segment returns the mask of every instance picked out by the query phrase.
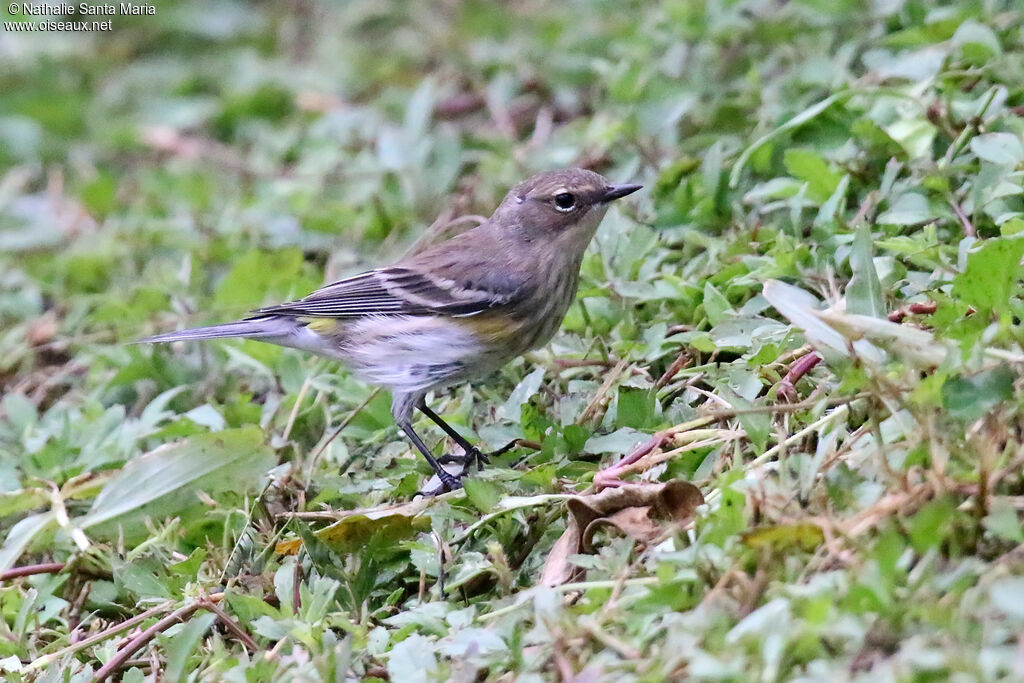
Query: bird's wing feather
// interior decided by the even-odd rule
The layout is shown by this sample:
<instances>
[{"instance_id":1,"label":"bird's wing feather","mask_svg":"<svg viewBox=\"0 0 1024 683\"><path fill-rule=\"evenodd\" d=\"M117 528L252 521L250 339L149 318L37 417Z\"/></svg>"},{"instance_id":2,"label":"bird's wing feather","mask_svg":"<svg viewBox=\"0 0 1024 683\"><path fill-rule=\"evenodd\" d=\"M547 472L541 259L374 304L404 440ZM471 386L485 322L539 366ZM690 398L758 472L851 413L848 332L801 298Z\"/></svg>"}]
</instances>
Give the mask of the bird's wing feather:
<instances>
[{"instance_id":1,"label":"bird's wing feather","mask_svg":"<svg viewBox=\"0 0 1024 683\"><path fill-rule=\"evenodd\" d=\"M396 266L366 272L328 285L300 300L263 308L255 312L259 315L269 314L334 318L347 318L371 315L422 315L441 314L459 316L469 316L514 302L518 293L504 292L408 267Z\"/></svg>"}]
</instances>

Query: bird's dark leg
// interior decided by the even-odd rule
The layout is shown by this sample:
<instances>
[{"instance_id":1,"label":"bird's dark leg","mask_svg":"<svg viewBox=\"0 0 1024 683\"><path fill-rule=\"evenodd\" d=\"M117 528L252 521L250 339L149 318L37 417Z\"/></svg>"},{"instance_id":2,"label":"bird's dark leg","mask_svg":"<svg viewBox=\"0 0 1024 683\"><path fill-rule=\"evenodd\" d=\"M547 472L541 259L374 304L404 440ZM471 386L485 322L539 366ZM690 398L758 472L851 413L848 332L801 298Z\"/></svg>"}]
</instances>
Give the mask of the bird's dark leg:
<instances>
[{"instance_id":1,"label":"bird's dark leg","mask_svg":"<svg viewBox=\"0 0 1024 683\"><path fill-rule=\"evenodd\" d=\"M487 456L463 437L452 427L422 402L418 406L419 410L430 419L461 447L465 454L462 458L446 455L441 459L451 462L461 462L464 466L464 473L475 462L479 471L487 461Z\"/></svg>"},{"instance_id":2,"label":"bird's dark leg","mask_svg":"<svg viewBox=\"0 0 1024 683\"><path fill-rule=\"evenodd\" d=\"M448 455L442 457L440 461L453 462L461 462L463 466L463 476L475 462L478 470L482 470L484 465L488 463L490 458L502 455L516 445L518 441L513 441L499 449L486 454L469 442L439 416L435 413L421 401L417 406L421 412L429 418L462 448L465 454L462 458Z\"/></svg>"},{"instance_id":3,"label":"bird's dark leg","mask_svg":"<svg viewBox=\"0 0 1024 683\"><path fill-rule=\"evenodd\" d=\"M399 426L414 445L422 454L441 482L442 488L441 492L454 490L461 487L459 477L453 475L445 470L434 457L419 436L414 430L410 421L407 419L398 422ZM431 491L430 494L439 493L436 491Z\"/></svg>"}]
</instances>

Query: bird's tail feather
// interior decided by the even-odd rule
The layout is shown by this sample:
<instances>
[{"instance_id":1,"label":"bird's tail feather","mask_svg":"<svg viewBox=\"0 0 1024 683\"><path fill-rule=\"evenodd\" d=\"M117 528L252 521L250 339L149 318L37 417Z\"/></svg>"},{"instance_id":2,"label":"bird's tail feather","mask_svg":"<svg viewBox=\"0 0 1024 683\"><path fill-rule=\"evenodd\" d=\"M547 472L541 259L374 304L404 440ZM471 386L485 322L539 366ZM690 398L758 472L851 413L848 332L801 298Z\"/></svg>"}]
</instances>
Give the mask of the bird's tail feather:
<instances>
[{"instance_id":1,"label":"bird's tail feather","mask_svg":"<svg viewBox=\"0 0 1024 683\"><path fill-rule=\"evenodd\" d=\"M188 329L160 334L138 340L136 343L157 343L187 340L200 340L220 338L255 338L278 337L287 334L295 325L294 321L271 316L267 316L223 324Z\"/></svg>"}]
</instances>

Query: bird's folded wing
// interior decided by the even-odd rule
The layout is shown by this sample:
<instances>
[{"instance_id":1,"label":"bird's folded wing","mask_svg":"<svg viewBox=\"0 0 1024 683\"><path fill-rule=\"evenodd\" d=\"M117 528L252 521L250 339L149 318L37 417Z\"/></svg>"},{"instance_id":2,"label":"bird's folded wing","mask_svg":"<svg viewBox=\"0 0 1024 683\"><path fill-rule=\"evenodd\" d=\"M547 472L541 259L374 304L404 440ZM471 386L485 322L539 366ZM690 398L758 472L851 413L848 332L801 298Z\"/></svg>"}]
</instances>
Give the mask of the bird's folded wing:
<instances>
[{"instance_id":1,"label":"bird's folded wing","mask_svg":"<svg viewBox=\"0 0 1024 683\"><path fill-rule=\"evenodd\" d=\"M328 285L300 300L259 309L255 314L262 315L268 314L338 318L346 318L373 315L423 315L440 314L458 316L467 316L512 303L518 294L515 290L497 291L405 267L391 267L366 272Z\"/></svg>"}]
</instances>

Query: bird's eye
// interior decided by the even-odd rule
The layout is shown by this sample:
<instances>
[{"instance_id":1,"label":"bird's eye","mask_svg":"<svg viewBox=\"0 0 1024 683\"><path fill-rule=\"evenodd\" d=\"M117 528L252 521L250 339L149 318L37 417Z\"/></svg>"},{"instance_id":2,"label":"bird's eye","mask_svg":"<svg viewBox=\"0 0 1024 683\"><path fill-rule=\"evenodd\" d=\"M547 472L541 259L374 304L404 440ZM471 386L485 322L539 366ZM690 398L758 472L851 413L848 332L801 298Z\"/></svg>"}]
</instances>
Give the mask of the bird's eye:
<instances>
[{"instance_id":1,"label":"bird's eye","mask_svg":"<svg viewBox=\"0 0 1024 683\"><path fill-rule=\"evenodd\" d=\"M554 199L554 203L556 208L561 211L571 211L576 205L576 198L573 194L566 192L555 194Z\"/></svg>"}]
</instances>

